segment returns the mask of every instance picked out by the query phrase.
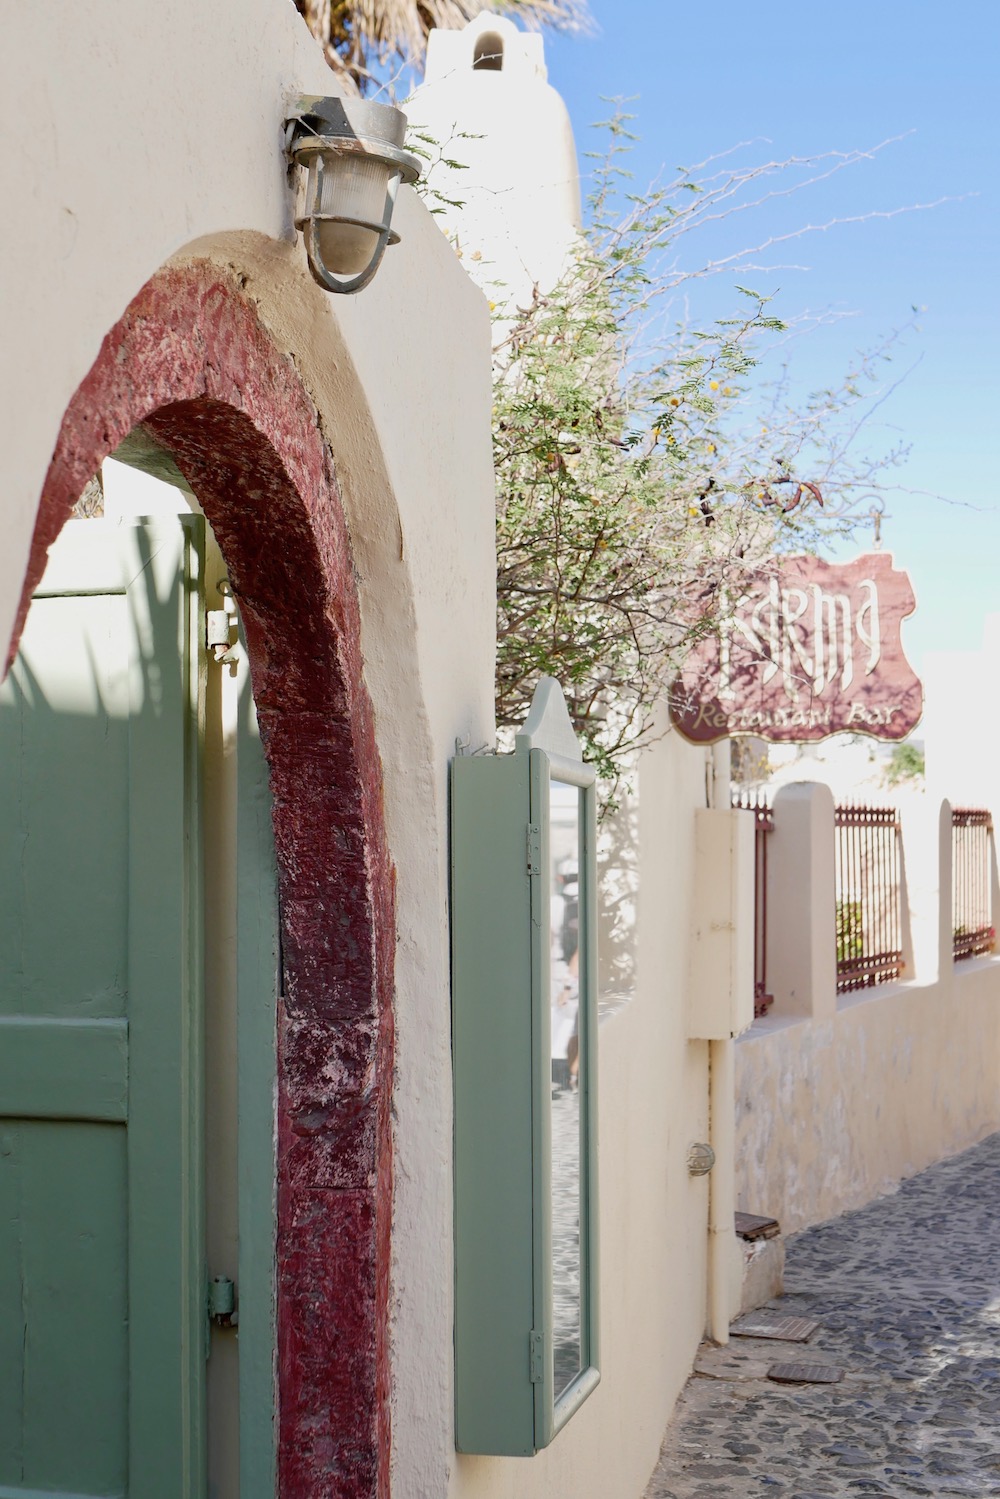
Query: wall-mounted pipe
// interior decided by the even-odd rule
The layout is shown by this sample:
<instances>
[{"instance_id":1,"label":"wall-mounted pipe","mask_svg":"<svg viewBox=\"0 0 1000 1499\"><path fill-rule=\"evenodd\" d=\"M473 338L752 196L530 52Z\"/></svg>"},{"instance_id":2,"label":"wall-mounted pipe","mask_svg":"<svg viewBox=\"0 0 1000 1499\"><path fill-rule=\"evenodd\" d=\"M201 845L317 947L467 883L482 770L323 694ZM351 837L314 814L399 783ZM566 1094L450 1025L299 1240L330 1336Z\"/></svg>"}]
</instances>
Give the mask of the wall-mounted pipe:
<instances>
[{"instance_id":1,"label":"wall-mounted pipe","mask_svg":"<svg viewBox=\"0 0 1000 1499\"><path fill-rule=\"evenodd\" d=\"M733 1249L735 1201L735 1042L731 1039L709 1041L709 1095L710 1137L716 1161L709 1180L708 1262L708 1332L713 1341L721 1345L729 1342L730 1304L730 1279Z\"/></svg>"},{"instance_id":2,"label":"wall-mounted pipe","mask_svg":"<svg viewBox=\"0 0 1000 1499\"><path fill-rule=\"evenodd\" d=\"M735 1207L735 1044L732 1038L709 1040L709 1139L716 1158L709 1184L708 1258L708 1329L710 1337L719 1345L728 1344L730 1318L729 1287ZM709 750L707 770L708 805L718 810L728 808L730 800L730 741L721 741Z\"/></svg>"}]
</instances>

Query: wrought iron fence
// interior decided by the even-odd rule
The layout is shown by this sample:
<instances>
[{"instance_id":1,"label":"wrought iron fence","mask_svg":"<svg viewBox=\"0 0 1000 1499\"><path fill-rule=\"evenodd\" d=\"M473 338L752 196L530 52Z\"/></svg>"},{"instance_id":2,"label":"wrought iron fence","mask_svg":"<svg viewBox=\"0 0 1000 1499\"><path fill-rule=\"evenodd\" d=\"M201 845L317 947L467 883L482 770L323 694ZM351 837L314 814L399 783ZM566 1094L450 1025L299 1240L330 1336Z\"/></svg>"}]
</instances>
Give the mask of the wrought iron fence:
<instances>
[{"instance_id":1,"label":"wrought iron fence","mask_svg":"<svg viewBox=\"0 0 1000 1499\"><path fill-rule=\"evenodd\" d=\"M754 946L754 1014L756 1019L764 1015L773 1003L773 997L767 990L767 878L768 836L774 829L773 810L766 800L765 792L759 791L734 793L732 799L732 807L753 813L755 820Z\"/></svg>"},{"instance_id":2,"label":"wrought iron fence","mask_svg":"<svg viewBox=\"0 0 1000 1499\"><path fill-rule=\"evenodd\" d=\"M840 994L896 980L903 971L901 900L901 868L900 825L897 811L892 808L843 804L835 809L836 845L836 911L837 989Z\"/></svg>"},{"instance_id":3,"label":"wrought iron fence","mask_svg":"<svg viewBox=\"0 0 1000 1499\"><path fill-rule=\"evenodd\" d=\"M953 808L952 814L953 902L953 957L955 961L991 952L995 946L992 904L992 816L986 809Z\"/></svg>"}]
</instances>

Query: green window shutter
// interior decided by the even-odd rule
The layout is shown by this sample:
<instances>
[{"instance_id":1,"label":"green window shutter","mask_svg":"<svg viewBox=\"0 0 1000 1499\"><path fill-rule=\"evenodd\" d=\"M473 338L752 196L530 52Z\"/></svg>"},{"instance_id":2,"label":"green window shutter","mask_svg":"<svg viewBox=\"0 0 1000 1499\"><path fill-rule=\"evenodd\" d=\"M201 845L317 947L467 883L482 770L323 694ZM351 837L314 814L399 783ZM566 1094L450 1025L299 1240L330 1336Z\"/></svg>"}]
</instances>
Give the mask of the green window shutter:
<instances>
[{"instance_id":1,"label":"green window shutter","mask_svg":"<svg viewBox=\"0 0 1000 1499\"><path fill-rule=\"evenodd\" d=\"M596 1106L596 831L594 774L582 762L558 683L544 678L514 755L456 757L451 776L452 880L451 885L453 1053L454 1067L456 1446L469 1453L530 1456L550 1442L599 1382ZM554 1039L557 992L576 998L579 1086L573 1089L564 1052L558 1054L568 1085L558 1084Z\"/></svg>"}]
</instances>

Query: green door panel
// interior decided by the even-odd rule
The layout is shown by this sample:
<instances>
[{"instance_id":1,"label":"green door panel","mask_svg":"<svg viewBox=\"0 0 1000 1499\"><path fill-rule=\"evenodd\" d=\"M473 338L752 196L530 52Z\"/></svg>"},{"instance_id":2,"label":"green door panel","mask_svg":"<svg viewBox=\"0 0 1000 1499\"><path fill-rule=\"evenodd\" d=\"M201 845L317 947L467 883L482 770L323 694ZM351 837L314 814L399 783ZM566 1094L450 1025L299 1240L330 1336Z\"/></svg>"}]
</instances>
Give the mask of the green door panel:
<instances>
[{"instance_id":1,"label":"green door panel","mask_svg":"<svg viewBox=\"0 0 1000 1499\"><path fill-rule=\"evenodd\" d=\"M0 1323L25 1347L4 1347L0 1387L3 1409L0 1473L7 1482L23 1473L28 1489L54 1495L79 1492L114 1496L127 1492L127 1403L120 1398L128 1378L126 1277L121 1273L127 1249L126 1176L126 1130L106 1124L35 1121L0 1121L0 1211L5 1225L20 1225L14 1245L4 1236ZM24 1303L24 1320L8 1309L13 1298Z\"/></svg>"},{"instance_id":2,"label":"green door panel","mask_svg":"<svg viewBox=\"0 0 1000 1499\"><path fill-rule=\"evenodd\" d=\"M129 615L127 595L37 598L29 613L20 653L7 683L0 690L0 773L4 778L0 809L0 887L4 910L0 929L0 1013L116 1017L125 1015L129 785Z\"/></svg>"},{"instance_id":3,"label":"green door panel","mask_svg":"<svg viewBox=\"0 0 1000 1499\"><path fill-rule=\"evenodd\" d=\"M201 1226L199 712L198 634L204 522L173 517L152 522L71 521L56 544L9 680L0 690L0 1499L124 1499L203 1499L205 1284Z\"/></svg>"},{"instance_id":4,"label":"green door panel","mask_svg":"<svg viewBox=\"0 0 1000 1499\"><path fill-rule=\"evenodd\" d=\"M0 1094L6 1114L23 1118L74 1119L124 1123L127 1119L128 1028L125 1019L75 1020L66 1017L0 1016Z\"/></svg>"}]
</instances>

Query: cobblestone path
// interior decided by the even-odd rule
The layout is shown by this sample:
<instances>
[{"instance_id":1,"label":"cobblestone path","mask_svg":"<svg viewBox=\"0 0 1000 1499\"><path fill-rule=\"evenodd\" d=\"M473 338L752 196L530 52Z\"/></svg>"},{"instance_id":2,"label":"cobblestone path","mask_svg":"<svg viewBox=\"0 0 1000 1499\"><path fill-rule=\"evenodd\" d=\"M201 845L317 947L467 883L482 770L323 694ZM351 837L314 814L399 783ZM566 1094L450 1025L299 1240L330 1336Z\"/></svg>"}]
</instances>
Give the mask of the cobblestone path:
<instances>
[{"instance_id":1,"label":"cobblestone path","mask_svg":"<svg viewBox=\"0 0 1000 1499\"><path fill-rule=\"evenodd\" d=\"M904 1183L896 1194L789 1238L784 1295L770 1308L822 1323L807 1345L734 1338L726 1349L707 1344L675 1410L646 1499L732 1499L763 1495L786 1499L871 1495L1000 1496L1000 1134ZM767 1368L777 1361L831 1362L845 1371L841 1384L779 1386L766 1378Z\"/></svg>"}]
</instances>

